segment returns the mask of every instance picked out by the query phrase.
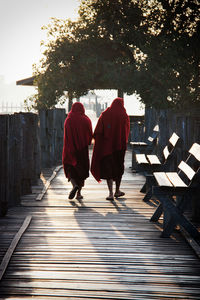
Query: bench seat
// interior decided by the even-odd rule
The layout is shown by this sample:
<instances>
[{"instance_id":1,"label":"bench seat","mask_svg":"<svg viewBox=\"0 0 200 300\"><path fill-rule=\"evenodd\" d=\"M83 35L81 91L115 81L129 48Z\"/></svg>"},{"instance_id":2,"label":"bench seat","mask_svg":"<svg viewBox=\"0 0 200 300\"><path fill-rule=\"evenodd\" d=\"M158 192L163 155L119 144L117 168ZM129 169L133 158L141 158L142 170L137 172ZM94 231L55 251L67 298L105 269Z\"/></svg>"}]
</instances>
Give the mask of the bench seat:
<instances>
[{"instance_id":1,"label":"bench seat","mask_svg":"<svg viewBox=\"0 0 200 300\"><path fill-rule=\"evenodd\" d=\"M154 149L157 143L157 140L159 132L159 127L157 124L153 129L152 135L150 135L146 141L147 142L140 141L136 142L132 141L131 140L130 145L132 148L132 170L138 171L137 169L136 154L144 153L147 154L151 154Z\"/></svg>"},{"instance_id":2,"label":"bench seat","mask_svg":"<svg viewBox=\"0 0 200 300\"><path fill-rule=\"evenodd\" d=\"M154 172L153 175L154 175L159 186L176 187L187 187L187 186L184 182L176 172Z\"/></svg>"},{"instance_id":3,"label":"bench seat","mask_svg":"<svg viewBox=\"0 0 200 300\"><path fill-rule=\"evenodd\" d=\"M180 137L174 132L170 138L169 139L167 144L164 148L162 152L162 156L160 157L159 158L156 154L150 153L150 154L138 152L140 153L135 152L135 158L137 165L138 170L142 171L143 172L147 171L149 174L154 172L160 170L160 167L166 165L171 159L176 147L177 147L179 140L180 142Z\"/></svg>"},{"instance_id":4,"label":"bench seat","mask_svg":"<svg viewBox=\"0 0 200 300\"><path fill-rule=\"evenodd\" d=\"M137 162L140 164L149 164L149 163L145 155L146 154L137 154L136 157Z\"/></svg>"},{"instance_id":5,"label":"bench seat","mask_svg":"<svg viewBox=\"0 0 200 300\"><path fill-rule=\"evenodd\" d=\"M133 146L147 146L148 144L144 142L130 142L130 145Z\"/></svg>"},{"instance_id":6,"label":"bench seat","mask_svg":"<svg viewBox=\"0 0 200 300\"><path fill-rule=\"evenodd\" d=\"M141 192L146 194L143 199L145 202L149 200L152 194L151 191L151 187L153 183L151 177L154 171L155 172L159 171L161 172L167 169L168 167L175 158L176 150L181 140L179 136L174 132L170 138L169 139L167 144L164 148L162 152L162 156L160 157L159 157L155 154L149 154L143 153L135 154L137 165L138 170L142 171L146 177L146 181L140 191Z\"/></svg>"},{"instance_id":7,"label":"bench seat","mask_svg":"<svg viewBox=\"0 0 200 300\"><path fill-rule=\"evenodd\" d=\"M150 164L153 165L161 165L161 162L157 155L149 154L151 155L147 155L147 158Z\"/></svg>"}]
</instances>

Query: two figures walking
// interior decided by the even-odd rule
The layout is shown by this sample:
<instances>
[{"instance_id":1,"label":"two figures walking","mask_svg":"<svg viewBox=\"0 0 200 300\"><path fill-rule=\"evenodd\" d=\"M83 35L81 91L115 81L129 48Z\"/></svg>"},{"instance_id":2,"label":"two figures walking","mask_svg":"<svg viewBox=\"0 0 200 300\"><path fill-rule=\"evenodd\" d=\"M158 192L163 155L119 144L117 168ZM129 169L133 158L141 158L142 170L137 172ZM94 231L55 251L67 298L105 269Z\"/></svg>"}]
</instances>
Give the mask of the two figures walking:
<instances>
[{"instance_id":1,"label":"two figures walking","mask_svg":"<svg viewBox=\"0 0 200 300\"><path fill-rule=\"evenodd\" d=\"M81 190L85 183L85 179L89 177L89 169L97 181L101 183L101 179L106 179L109 193L106 199L111 201L118 197L125 195L120 189L121 179L124 172L124 159L127 146L130 124L129 118L124 107L124 103L123 98L115 98L112 103L100 116L93 134L91 121L85 114L84 106L79 102L74 103L70 112L65 120L64 129L64 140L62 161L66 178L71 181L72 189L69 195L69 199L73 199L75 195L78 200L83 198ZM90 146L93 138L94 140L94 144L90 170L89 154L89 144ZM115 194L113 191L113 182L115 182Z\"/></svg>"}]
</instances>

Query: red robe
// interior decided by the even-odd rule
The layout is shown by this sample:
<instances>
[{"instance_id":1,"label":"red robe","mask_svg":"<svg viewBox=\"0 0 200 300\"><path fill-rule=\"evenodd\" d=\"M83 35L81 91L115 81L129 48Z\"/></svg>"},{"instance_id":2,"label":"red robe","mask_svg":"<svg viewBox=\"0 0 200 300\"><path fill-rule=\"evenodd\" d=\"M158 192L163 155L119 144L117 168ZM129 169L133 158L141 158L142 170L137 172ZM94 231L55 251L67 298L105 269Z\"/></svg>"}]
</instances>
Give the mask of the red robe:
<instances>
[{"instance_id":1,"label":"red robe","mask_svg":"<svg viewBox=\"0 0 200 300\"><path fill-rule=\"evenodd\" d=\"M130 121L128 116L124 107L124 102L122 98L117 98L113 100L113 101L110 107L105 110L100 116L95 129L94 133L94 137L95 141L92 158L91 167L91 172L95 179L99 182L100 180L100 165L102 158L113 153L114 152L120 150L126 150L130 128Z\"/></svg>"},{"instance_id":2,"label":"red robe","mask_svg":"<svg viewBox=\"0 0 200 300\"><path fill-rule=\"evenodd\" d=\"M72 106L71 110L68 115L65 121L64 126L64 140L62 158L63 166L64 164L69 165L71 165L75 167L77 163L76 153L81 151L82 150L87 146L91 144L92 136L92 125L91 121L85 114L85 110L83 104L79 102L75 102Z\"/></svg>"}]
</instances>

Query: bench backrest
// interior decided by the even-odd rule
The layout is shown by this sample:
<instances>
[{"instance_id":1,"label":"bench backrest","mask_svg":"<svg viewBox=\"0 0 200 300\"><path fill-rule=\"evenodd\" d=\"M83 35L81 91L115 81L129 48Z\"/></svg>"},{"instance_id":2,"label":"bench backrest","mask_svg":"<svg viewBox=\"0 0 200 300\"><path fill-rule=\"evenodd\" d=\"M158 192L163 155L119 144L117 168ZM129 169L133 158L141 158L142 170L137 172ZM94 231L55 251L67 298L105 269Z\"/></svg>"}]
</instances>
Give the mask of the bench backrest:
<instances>
[{"instance_id":1,"label":"bench backrest","mask_svg":"<svg viewBox=\"0 0 200 300\"><path fill-rule=\"evenodd\" d=\"M187 185L191 185L195 176L200 169L200 146L198 143L194 143L190 149L188 150L189 154L186 160L185 161L181 161L179 165L178 166L179 172L178 172L180 177L182 178Z\"/></svg>"},{"instance_id":2,"label":"bench backrest","mask_svg":"<svg viewBox=\"0 0 200 300\"><path fill-rule=\"evenodd\" d=\"M156 143L156 140L158 136L159 132L159 127L157 124L153 129L153 131L151 135L151 136L148 137L147 142L148 145L152 145L152 144Z\"/></svg>"},{"instance_id":3,"label":"bench backrest","mask_svg":"<svg viewBox=\"0 0 200 300\"><path fill-rule=\"evenodd\" d=\"M178 144L179 140L180 142L180 137L175 133L173 133L168 142L168 146L167 144L163 150L163 154L164 160L165 162L171 154L172 156L172 152L173 153L175 149Z\"/></svg>"}]
</instances>

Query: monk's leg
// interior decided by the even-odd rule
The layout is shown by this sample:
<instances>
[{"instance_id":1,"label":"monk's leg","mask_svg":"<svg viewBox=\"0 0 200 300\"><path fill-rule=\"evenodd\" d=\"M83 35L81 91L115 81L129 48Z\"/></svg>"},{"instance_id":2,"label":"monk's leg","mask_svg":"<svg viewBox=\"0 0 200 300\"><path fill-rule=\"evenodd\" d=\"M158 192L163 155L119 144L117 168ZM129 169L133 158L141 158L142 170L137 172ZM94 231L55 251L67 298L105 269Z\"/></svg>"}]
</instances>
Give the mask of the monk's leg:
<instances>
[{"instance_id":1,"label":"monk's leg","mask_svg":"<svg viewBox=\"0 0 200 300\"><path fill-rule=\"evenodd\" d=\"M121 178L122 177L119 178L115 180L116 186L116 190L114 196L116 197L120 197L125 195L125 193L120 190Z\"/></svg>"},{"instance_id":2,"label":"monk's leg","mask_svg":"<svg viewBox=\"0 0 200 300\"><path fill-rule=\"evenodd\" d=\"M107 184L109 192L109 196L105 199L109 200L113 200L114 199L113 192L113 180L111 179L107 179Z\"/></svg>"},{"instance_id":3,"label":"monk's leg","mask_svg":"<svg viewBox=\"0 0 200 300\"><path fill-rule=\"evenodd\" d=\"M72 184L73 187L69 195L69 199L73 199L75 197L76 193L77 192L79 188L76 182L72 177L70 180Z\"/></svg>"},{"instance_id":4,"label":"monk's leg","mask_svg":"<svg viewBox=\"0 0 200 300\"><path fill-rule=\"evenodd\" d=\"M72 177L70 180L73 187L74 188L76 186L78 186L76 182Z\"/></svg>"},{"instance_id":5,"label":"monk's leg","mask_svg":"<svg viewBox=\"0 0 200 300\"><path fill-rule=\"evenodd\" d=\"M81 193L82 187L83 186L79 187L79 188L76 195L76 199L79 200L83 199L83 197Z\"/></svg>"}]
</instances>

